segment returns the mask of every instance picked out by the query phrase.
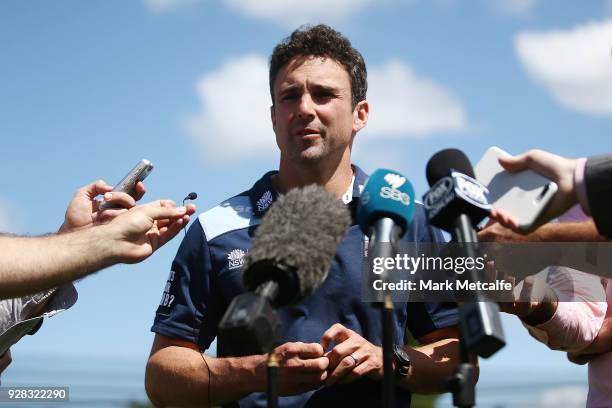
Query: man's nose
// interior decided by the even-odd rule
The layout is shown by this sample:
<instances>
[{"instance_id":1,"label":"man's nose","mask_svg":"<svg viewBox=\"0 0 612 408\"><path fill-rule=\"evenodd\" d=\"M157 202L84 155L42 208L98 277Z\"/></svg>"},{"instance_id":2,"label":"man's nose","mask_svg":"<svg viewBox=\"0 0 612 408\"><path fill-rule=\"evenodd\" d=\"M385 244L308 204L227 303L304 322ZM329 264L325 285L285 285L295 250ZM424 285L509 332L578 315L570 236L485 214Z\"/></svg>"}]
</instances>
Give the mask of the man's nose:
<instances>
[{"instance_id":1,"label":"man's nose","mask_svg":"<svg viewBox=\"0 0 612 408\"><path fill-rule=\"evenodd\" d=\"M313 99L309 93L305 93L300 97L300 102L298 106L298 117L303 118L311 119L315 117L315 105Z\"/></svg>"}]
</instances>

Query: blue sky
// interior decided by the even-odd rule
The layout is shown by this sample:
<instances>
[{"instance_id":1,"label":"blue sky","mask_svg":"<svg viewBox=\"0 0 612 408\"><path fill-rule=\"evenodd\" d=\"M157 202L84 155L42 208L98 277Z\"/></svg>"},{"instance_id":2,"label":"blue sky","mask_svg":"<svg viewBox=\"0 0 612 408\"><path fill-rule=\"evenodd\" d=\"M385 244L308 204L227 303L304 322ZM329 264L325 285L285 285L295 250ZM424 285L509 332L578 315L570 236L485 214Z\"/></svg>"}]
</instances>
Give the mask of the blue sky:
<instances>
[{"instance_id":1,"label":"blue sky","mask_svg":"<svg viewBox=\"0 0 612 408\"><path fill-rule=\"evenodd\" d=\"M150 159L157 167L147 181L147 199L162 198L181 199L191 190L199 193L197 204L201 211L250 186L262 172L276 167L278 158L269 121L266 60L274 45L302 22L328 22L348 36L365 57L369 72L371 112L370 125L356 137L354 161L369 172L379 167L393 168L409 176L419 196L426 191L424 168L431 154L445 147L460 147L475 163L489 146L497 145L514 154L536 146L570 156L583 156L611 150L612 110L612 1L476 0L382 0L311 0L306 8L298 3L278 0L139 0L53 1L15 0L0 2L0 136L2 156L0 179L0 230L31 234L51 233L60 226L65 208L75 188L101 177L113 185L140 158ZM42 353L130 357L145 362L152 339L149 329L178 243L178 238L141 265L116 266L77 283L81 298L73 309L50 320L39 333L14 347L15 356ZM527 337L520 325L508 322L509 347L487 363L495 369L509 362L531 368L533 354L550 364L565 366L564 355L550 352Z\"/></svg>"}]
</instances>

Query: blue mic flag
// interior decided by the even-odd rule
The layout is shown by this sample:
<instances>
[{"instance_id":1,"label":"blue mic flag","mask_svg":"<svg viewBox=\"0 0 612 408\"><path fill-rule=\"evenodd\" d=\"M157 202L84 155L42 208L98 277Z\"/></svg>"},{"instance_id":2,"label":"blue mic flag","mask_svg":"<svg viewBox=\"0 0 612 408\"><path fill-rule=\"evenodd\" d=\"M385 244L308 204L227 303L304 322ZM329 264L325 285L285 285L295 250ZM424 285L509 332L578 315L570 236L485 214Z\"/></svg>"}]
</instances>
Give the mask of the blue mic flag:
<instances>
[{"instance_id":1,"label":"blue mic flag","mask_svg":"<svg viewBox=\"0 0 612 408\"><path fill-rule=\"evenodd\" d=\"M414 215L415 209L414 197L415 196L413 187L406 177L397 171L386 169L378 169L372 173L365 185L361 197L357 212L357 217L358 223L362 231L367 235L376 221L382 218L390 218L405 232Z\"/></svg>"}]
</instances>

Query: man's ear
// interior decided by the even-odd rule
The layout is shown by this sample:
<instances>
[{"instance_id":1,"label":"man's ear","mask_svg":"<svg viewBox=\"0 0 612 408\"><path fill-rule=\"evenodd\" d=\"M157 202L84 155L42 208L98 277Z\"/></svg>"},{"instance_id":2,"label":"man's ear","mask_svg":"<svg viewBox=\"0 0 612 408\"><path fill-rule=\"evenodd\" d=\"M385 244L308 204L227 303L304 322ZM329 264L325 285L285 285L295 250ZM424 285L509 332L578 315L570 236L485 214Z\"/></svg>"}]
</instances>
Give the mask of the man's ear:
<instances>
[{"instance_id":1,"label":"man's ear","mask_svg":"<svg viewBox=\"0 0 612 408\"><path fill-rule=\"evenodd\" d=\"M274 129L276 124L276 120L275 115L274 105L271 105L270 108L271 121Z\"/></svg>"},{"instance_id":2,"label":"man's ear","mask_svg":"<svg viewBox=\"0 0 612 408\"><path fill-rule=\"evenodd\" d=\"M354 117L353 126L353 132L357 133L359 131L364 128L367 124L368 119L369 115L369 104L367 100L361 100L355 107L353 113L353 119Z\"/></svg>"}]
</instances>

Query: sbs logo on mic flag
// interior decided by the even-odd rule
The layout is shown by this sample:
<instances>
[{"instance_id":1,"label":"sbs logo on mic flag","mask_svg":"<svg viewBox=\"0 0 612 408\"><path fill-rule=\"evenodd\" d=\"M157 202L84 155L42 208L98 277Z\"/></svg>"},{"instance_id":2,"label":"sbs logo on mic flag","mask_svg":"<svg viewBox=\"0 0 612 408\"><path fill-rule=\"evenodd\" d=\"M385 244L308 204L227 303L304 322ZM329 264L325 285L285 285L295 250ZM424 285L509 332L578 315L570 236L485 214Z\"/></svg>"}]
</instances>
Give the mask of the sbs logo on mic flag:
<instances>
[{"instance_id":1,"label":"sbs logo on mic flag","mask_svg":"<svg viewBox=\"0 0 612 408\"><path fill-rule=\"evenodd\" d=\"M409 194L406 193L399 190L406 182L406 178L400 175L393 173L387 173L383 178L390 186L382 186L380 192L380 196L385 199L390 199L398 201L407 206L410 206L411 200Z\"/></svg>"},{"instance_id":2,"label":"sbs logo on mic flag","mask_svg":"<svg viewBox=\"0 0 612 408\"><path fill-rule=\"evenodd\" d=\"M392 188L397 189L403 185L406 181L406 178L394 173L389 173L384 176L384 180L391 185Z\"/></svg>"},{"instance_id":3,"label":"sbs logo on mic flag","mask_svg":"<svg viewBox=\"0 0 612 408\"><path fill-rule=\"evenodd\" d=\"M365 184L357 210L357 220L362 231L367 233L376 220L386 217L392 218L397 222L402 224L402 228L406 228L414 214L415 208L413 187L408 179L396 171L387 169L377 169L371 175Z\"/></svg>"}]
</instances>

